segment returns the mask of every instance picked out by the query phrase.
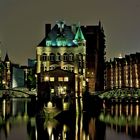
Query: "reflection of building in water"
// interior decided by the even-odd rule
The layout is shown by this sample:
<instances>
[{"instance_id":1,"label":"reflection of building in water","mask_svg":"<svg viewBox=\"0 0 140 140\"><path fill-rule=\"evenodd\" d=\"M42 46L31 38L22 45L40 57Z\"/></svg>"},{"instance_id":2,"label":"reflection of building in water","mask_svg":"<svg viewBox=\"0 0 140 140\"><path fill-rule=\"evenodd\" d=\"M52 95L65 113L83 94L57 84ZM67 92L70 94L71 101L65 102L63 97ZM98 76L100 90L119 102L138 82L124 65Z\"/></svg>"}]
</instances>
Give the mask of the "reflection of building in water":
<instances>
[{"instance_id":1,"label":"reflection of building in water","mask_svg":"<svg viewBox=\"0 0 140 140\"><path fill-rule=\"evenodd\" d=\"M71 112L64 114L62 118L57 121L54 119L46 118L41 115L43 114L39 114L41 116L38 116L38 113L36 115L31 113L35 107L29 100L23 100L25 99L20 100L16 99L13 99L9 101L7 100L3 100L0 105L0 117L5 116L5 119L4 117L0 119L1 120L3 120L3 126L2 130L6 128L7 136L8 137L14 131L10 131L13 129L15 131L19 126L23 126L23 124L25 129L27 124L27 134L30 140L41 140L49 138L52 140L63 140L67 139L74 140L90 140L94 138L94 140L97 140L104 139L105 131L105 124L103 123L98 122L98 121L99 120L95 119L95 116L84 113L84 115L82 111L71 115ZM0 135L2 132L0 128L0 130ZM16 125L19 124L21 125Z\"/></svg>"},{"instance_id":2,"label":"reflection of building in water","mask_svg":"<svg viewBox=\"0 0 140 140\"><path fill-rule=\"evenodd\" d=\"M98 140L104 140L105 134L105 124L101 122L100 122L93 117L86 114L78 113L80 114L76 114L76 116L71 116L69 120L66 118L60 121L61 122L54 120L56 119L51 119L51 120L46 118L45 120L41 118L36 118L37 134L38 140L42 140L43 138L47 138L53 140L53 139L60 140Z\"/></svg>"},{"instance_id":3,"label":"reflection of building in water","mask_svg":"<svg viewBox=\"0 0 140 140\"><path fill-rule=\"evenodd\" d=\"M0 112L1 112L0 117L4 118L2 119L4 120L10 117L15 117L20 115L23 116L26 114L27 116L27 105L29 100L25 99L25 100L16 99L6 100L5 99L1 102L0 103L1 103L0 107L1 105Z\"/></svg>"},{"instance_id":4,"label":"reflection of building in water","mask_svg":"<svg viewBox=\"0 0 140 140\"><path fill-rule=\"evenodd\" d=\"M9 135L12 129L12 126L16 124L20 124L28 121L29 117L27 113L27 107L28 101L27 99L23 100L25 99L20 100L22 99L14 99L6 100L4 99L0 101L0 124L1 128L0 130L2 130L3 129L5 133L4 132L5 136L5 137L9 137ZM1 131L0 131L1 134L3 132Z\"/></svg>"},{"instance_id":5,"label":"reflection of building in water","mask_svg":"<svg viewBox=\"0 0 140 140\"><path fill-rule=\"evenodd\" d=\"M130 104L125 105L119 104L114 105L110 106L110 111L104 112L101 113L99 119L100 117L100 120L104 122L113 129L115 129L117 133L118 132L123 132L127 134L128 135L134 136L138 136L140 139L140 116L139 111L140 107L139 104L134 104L136 105Z\"/></svg>"}]
</instances>

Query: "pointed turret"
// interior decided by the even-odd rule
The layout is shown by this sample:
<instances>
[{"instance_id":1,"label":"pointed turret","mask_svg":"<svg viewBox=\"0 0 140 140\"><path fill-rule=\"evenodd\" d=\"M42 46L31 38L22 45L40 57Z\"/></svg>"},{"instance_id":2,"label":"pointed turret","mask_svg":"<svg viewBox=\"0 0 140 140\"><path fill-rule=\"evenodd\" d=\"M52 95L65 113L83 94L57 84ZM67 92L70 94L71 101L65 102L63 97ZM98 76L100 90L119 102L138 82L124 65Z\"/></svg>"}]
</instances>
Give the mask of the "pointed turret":
<instances>
[{"instance_id":1,"label":"pointed turret","mask_svg":"<svg viewBox=\"0 0 140 140\"><path fill-rule=\"evenodd\" d=\"M4 60L4 64L6 68L5 83L6 81L5 86L7 88L9 88L11 85L10 81L11 83L11 63L9 59L8 53L7 52Z\"/></svg>"},{"instance_id":2,"label":"pointed turret","mask_svg":"<svg viewBox=\"0 0 140 140\"><path fill-rule=\"evenodd\" d=\"M98 24L101 29L101 21L99 19L99 24Z\"/></svg>"},{"instance_id":3,"label":"pointed turret","mask_svg":"<svg viewBox=\"0 0 140 140\"><path fill-rule=\"evenodd\" d=\"M86 46L85 45L85 41L86 42L85 38L81 29L80 26L79 26L77 31L75 35L75 37L73 41L74 43L81 46L82 45Z\"/></svg>"},{"instance_id":4,"label":"pointed turret","mask_svg":"<svg viewBox=\"0 0 140 140\"><path fill-rule=\"evenodd\" d=\"M5 62L9 62L9 60L10 62L9 57L7 53L6 54L4 61Z\"/></svg>"},{"instance_id":5,"label":"pointed turret","mask_svg":"<svg viewBox=\"0 0 140 140\"><path fill-rule=\"evenodd\" d=\"M75 36L74 41L78 42L76 43L81 42L85 42L85 39L82 31L80 27L81 26L79 26Z\"/></svg>"}]
</instances>

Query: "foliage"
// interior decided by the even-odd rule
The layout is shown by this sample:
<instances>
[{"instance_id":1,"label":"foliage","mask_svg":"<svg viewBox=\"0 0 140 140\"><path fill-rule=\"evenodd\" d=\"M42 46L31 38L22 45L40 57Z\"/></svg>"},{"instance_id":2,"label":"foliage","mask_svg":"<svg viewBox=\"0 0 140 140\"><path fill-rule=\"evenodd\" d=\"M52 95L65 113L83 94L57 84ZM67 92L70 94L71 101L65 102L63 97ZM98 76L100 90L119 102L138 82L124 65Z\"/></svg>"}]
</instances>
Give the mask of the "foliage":
<instances>
[{"instance_id":1,"label":"foliage","mask_svg":"<svg viewBox=\"0 0 140 140\"><path fill-rule=\"evenodd\" d=\"M27 76L27 87L30 91L31 90L36 88L36 80L35 73L33 69L30 69Z\"/></svg>"}]
</instances>

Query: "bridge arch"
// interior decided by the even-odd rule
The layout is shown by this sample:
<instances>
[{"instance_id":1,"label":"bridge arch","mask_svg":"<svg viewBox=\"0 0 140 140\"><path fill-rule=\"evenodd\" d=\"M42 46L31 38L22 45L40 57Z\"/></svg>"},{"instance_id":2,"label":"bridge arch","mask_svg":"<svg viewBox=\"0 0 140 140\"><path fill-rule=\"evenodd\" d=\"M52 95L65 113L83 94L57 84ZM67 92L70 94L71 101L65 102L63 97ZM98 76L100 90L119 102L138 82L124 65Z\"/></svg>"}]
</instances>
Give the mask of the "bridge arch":
<instances>
[{"instance_id":1,"label":"bridge arch","mask_svg":"<svg viewBox=\"0 0 140 140\"><path fill-rule=\"evenodd\" d=\"M36 91L30 91L25 88L20 88L22 89L0 89L0 98L5 97L3 96L12 97L26 97L37 96Z\"/></svg>"}]
</instances>

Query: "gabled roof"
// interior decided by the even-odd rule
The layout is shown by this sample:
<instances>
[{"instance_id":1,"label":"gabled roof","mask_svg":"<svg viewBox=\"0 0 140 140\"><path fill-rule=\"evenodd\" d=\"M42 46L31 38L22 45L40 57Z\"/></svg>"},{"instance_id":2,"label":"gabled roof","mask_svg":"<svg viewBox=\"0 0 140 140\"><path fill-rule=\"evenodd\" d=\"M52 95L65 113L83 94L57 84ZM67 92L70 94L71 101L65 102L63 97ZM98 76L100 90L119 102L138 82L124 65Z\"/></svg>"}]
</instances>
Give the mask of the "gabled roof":
<instances>
[{"instance_id":1,"label":"gabled roof","mask_svg":"<svg viewBox=\"0 0 140 140\"><path fill-rule=\"evenodd\" d=\"M58 46L76 46L78 45L73 42L75 35L72 30L71 26L68 26L64 24L63 26L61 22L61 25L60 25L57 23L46 36L39 44L38 46L44 46L42 47L51 46L55 47Z\"/></svg>"}]
</instances>

